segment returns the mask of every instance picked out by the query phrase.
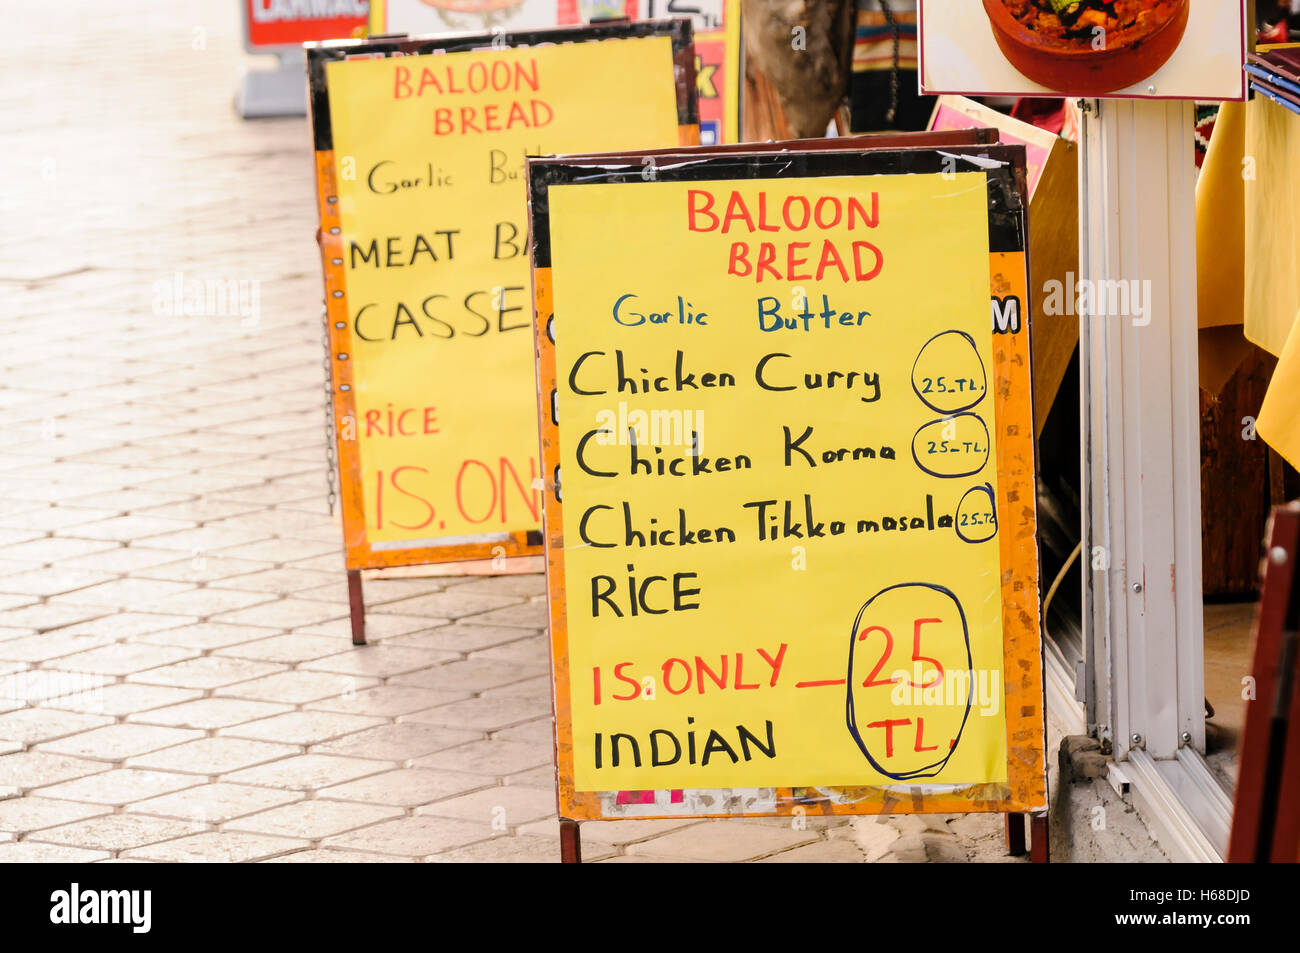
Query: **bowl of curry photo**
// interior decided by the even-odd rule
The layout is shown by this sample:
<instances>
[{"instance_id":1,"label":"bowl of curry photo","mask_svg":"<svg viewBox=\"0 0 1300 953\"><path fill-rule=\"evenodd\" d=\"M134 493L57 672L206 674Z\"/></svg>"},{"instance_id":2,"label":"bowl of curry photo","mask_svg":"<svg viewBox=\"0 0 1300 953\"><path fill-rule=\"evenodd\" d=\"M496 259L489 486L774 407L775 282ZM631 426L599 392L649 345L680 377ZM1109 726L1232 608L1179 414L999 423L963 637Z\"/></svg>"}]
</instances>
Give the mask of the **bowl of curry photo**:
<instances>
[{"instance_id":1,"label":"bowl of curry photo","mask_svg":"<svg viewBox=\"0 0 1300 953\"><path fill-rule=\"evenodd\" d=\"M983 0L997 43L1008 60L1028 78L1052 90L1080 96L1098 96L1131 86L1150 77L1168 61L1180 44L1188 23L1191 0Z\"/></svg>"}]
</instances>

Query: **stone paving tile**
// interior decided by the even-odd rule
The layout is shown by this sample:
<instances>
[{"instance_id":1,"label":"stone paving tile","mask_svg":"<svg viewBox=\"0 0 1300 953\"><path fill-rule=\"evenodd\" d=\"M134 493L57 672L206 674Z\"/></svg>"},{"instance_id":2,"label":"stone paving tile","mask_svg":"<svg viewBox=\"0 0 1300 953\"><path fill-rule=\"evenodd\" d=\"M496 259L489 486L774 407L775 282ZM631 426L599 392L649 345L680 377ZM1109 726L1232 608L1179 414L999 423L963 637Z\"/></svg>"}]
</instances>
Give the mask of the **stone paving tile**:
<instances>
[{"instance_id":1,"label":"stone paving tile","mask_svg":"<svg viewBox=\"0 0 1300 953\"><path fill-rule=\"evenodd\" d=\"M506 606L519 601L518 597L461 594L462 587L454 587L448 591L424 595L380 605L368 610L368 614L394 614L418 616L429 616L458 619Z\"/></svg>"},{"instance_id":2,"label":"stone paving tile","mask_svg":"<svg viewBox=\"0 0 1300 953\"><path fill-rule=\"evenodd\" d=\"M301 628L328 621L348 614L347 606L328 605L313 601L289 598L265 601L258 605L222 613L213 617L213 621L279 628Z\"/></svg>"},{"instance_id":3,"label":"stone paving tile","mask_svg":"<svg viewBox=\"0 0 1300 953\"><path fill-rule=\"evenodd\" d=\"M27 542L4 547L5 558L24 561L30 560L42 565L57 561L62 565L78 568L84 567L73 566L70 560L92 553L106 553L116 548L116 543L99 540L53 537L45 537Z\"/></svg>"},{"instance_id":4,"label":"stone paving tile","mask_svg":"<svg viewBox=\"0 0 1300 953\"><path fill-rule=\"evenodd\" d=\"M750 824L733 820L725 820L679 829L647 841L635 843L625 848L628 854L650 854L716 862L737 862L751 860L818 840L820 835L815 831L795 831L790 829Z\"/></svg>"},{"instance_id":5,"label":"stone paving tile","mask_svg":"<svg viewBox=\"0 0 1300 953\"><path fill-rule=\"evenodd\" d=\"M78 802L87 802L121 807L131 802L193 787L204 780L198 776L136 769L116 769L91 776L41 788L36 793L40 796Z\"/></svg>"},{"instance_id":6,"label":"stone paving tile","mask_svg":"<svg viewBox=\"0 0 1300 953\"><path fill-rule=\"evenodd\" d=\"M63 605L101 606L125 609L141 609L158 606L166 596L191 590L192 584L137 578L128 578L93 586L52 599L50 604Z\"/></svg>"},{"instance_id":7,"label":"stone paving tile","mask_svg":"<svg viewBox=\"0 0 1300 953\"><path fill-rule=\"evenodd\" d=\"M552 743L555 739L555 729L553 717L547 716L536 720L527 722L493 732L490 737L494 740L518 741L532 743Z\"/></svg>"},{"instance_id":8,"label":"stone paving tile","mask_svg":"<svg viewBox=\"0 0 1300 953\"><path fill-rule=\"evenodd\" d=\"M291 567L268 569L229 577L224 582L224 586L249 591L262 591L282 595L313 589L333 581L340 573L330 574L322 571ZM346 590L346 578L343 586Z\"/></svg>"},{"instance_id":9,"label":"stone paving tile","mask_svg":"<svg viewBox=\"0 0 1300 953\"><path fill-rule=\"evenodd\" d=\"M509 697L528 699L540 704L550 705L553 694L553 688L549 674L544 674L484 690L481 695L486 698Z\"/></svg>"},{"instance_id":10,"label":"stone paving tile","mask_svg":"<svg viewBox=\"0 0 1300 953\"><path fill-rule=\"evenodd\" d=\"M44 707L78 712L97 713L118 717L138 712L143 712L199 697L202 693L198 690L146 685L122 684L111 684L88 691L77 691L57 696L44 703Z\"/></svg>"},{"instance_id":11,"label":"stone paving tile","mask_svg":"<svg viewBox=\"0 0 1300 953\"><path fill-rule=\"evenodd\" d=\"M120 639L171 630L195 622L196 618L191 616L146 612L121 612L57 629L57 634L61 636L88 635L106 635Z\"/></svg>"},{"instance_id":12,"label":"stone paving tile","mask_svg":"<svg viewBox=\"0 0 1300 953\"><path fill-rule=\"evenodd\" d=\"M126 814L113 814L91 818L33 833L29 840L75 847L92 847L114 852L126 850L199 832L203 826L186 821Z\"/></svg>"},{"instance_id":13,"label":"stone paving tile","mask_svg":"<svg viewBox=\"0 0 1300 953\"><path fill-rule=\"evenodd\" d=\"M66 635L67 630L55 630L43 634L8 640L0 642L0 659L8 661L21 661L30 662L51 661L61 657L74 655L115 642L117 637L111 634L97 635Z\"/></svg>"},{"instance_id":14,"label":"stone paving tile","mask_svg":"<svg viewBox=\"0 0 1300 953\"><path fill-rule=\"evenodd\" d=\"M254 813L295 801L302 797L302 793L254 786L217 782L203 784L175 793L150 798L132 803L130 809L132 813L183 818L191 821L220 824L241 816Z\"/></svg>"},{"instance_id":15,"label":"stone paving tile","mask_svg":"<svg viewBox=\"0 0 1300 953\"><path fill-rule=\"evenodd\" d=\"M60 560L61 564L73 568L84 568L119 573L135 572L175 560L177 554L173 551L133 546L118 547L83 556Z\"/></svg>"},{"instance_id":16,"label":"stone paving tile","mask_svg":"<svg viewBox=\"0 0 1300 953\"><path fill-rule=\"evenodd\" d=\"M145 712L136 712L127 717L127 722L156 725L167 725L180 728L194 728L208 731L239 725L252 719L261 719L292 710L290 705L237 699L213 698L203 698Z\"/></svg>"},{"instance_id":17,"label":"stone paving tile","mask_svg":"<svg viewBox=\"0 0 1300 953\"><path fill-rule=\"evenodd\" d=\"M219 731L218 735L299 745L313 745L339 738L364 729L384 724L385 720L381 718L316 711L291 711L276 716L242 723Z\"/></svg>"},{"instance_id":18,"label":"stone paving tile","mask_svg":"<svg viewBox=\"0 0 1300 953\"><path fill-rule=\"evenodd\" d=\"M701 861L685 858L662 856L657 856L649 854L639 854L633 855L625 854L603 857L597 862L623 864L627 863L646 864L661 864L704 863L707 861ZM586 852L584 848L584 863L587 859Z\"/></svg>"},{"instance_id":19,"label":"stone paving tile","mask_svg":"<svg viewBox=\"0 0 1300 953\"><path fill-rule=\"evenodd\" d=\"M508 642L520 638L520 630L504 627L453 623L435 628L424 627L420 630L391 636L385 640L387 644L465 653Z\"/></svg>"},{"instance_id":20,"label":"stone paving tile","mask_svg":"<svg viewBox=\"0 0 1300 953\"><path fill-rule=\"evenodd\" d=\"M393 685L385 685L357 691L350 695L343 695L306 705L307 709L346 713L365 714L390 717L406 714L441 704L456 701L470 697L468 693L406 687Z\"/></svg>"},{"instance_id":21,"label":"stone paving tile","mask_svg":"<svg viewBox=\"0 0 1300 953\"><path fill-rule=\"evenodd\" d=\"M145 541L145 545L152 548L173 551L170 561L176 561L181 553L186 554L186 559L191 559L196 552L211 557L249 559L259 562L267 562L233 553L219 551L224 547L228 547L249 541L247 534L231 530L217 530L210 527L182 530L151 537Z\"/></svg>"},{"instance_id":22,"label":"stone paving tile","mask_svg":"<svg viewBox=\"0 0 1300 953\"><path fill-rule=\"evenodd\" d=\"M139 641L157 644L174 645L206 651L247 643L266 638L274 633L274 629L209 622L189 625L156 633L140 638ZM266 661L277 661L271 658Z\"/></svg>"},{"instance_id":23,"label":"stone paving tile","mask_svg":"<svg viewBox=\"0 0 1300 953\"><path fill-rule=\"evenodd\" d=\"M549 666L551 659L551 648L549 640L544 634L538 634L473 652L469 656L470 660L484 659L523 663L545 667Z\"/></svg>"},{"instance_id":24,"label":"stone paving tile","mask_svg":"<svg viewBox=\"0 0 1300 953\"><path fill-rule=\"evenodd\" d=\"M392 678L391 684L448 690L479 691L510 684L549 671L536 666L529 666L492 660L465 660L452 662Z\"/></svg>"},{"instance_id":25,"label":"stone paving tile","mask_svg":"<svg viewBox=\"0 0 1300 953\"><path fill-rule=\"evenodd\" d=\"M109 858L109 853L105 851L87 850L51 844L39 843L27 840L18 843L0 844L0 864L25 863L86 863Z\"/></svg>"},{"instance_id":26,"label":"stone paving tile","mask_svg":"<svg viewBox=\"0 0 1300 953\"><path fill-rule=\"evenodd\" d=\"M416 809L416 814L458 818L464 820L487 824L495 830L500 830L503 826L511 829L554 816L556 812L556 799L553 792L524 787L512 787L500 786L430 803Z\"/></svg>"},{"instance_id":27,"label":"stone paving tile","mask_svg":"<svg viewBox=\"0 0 1300 953\"><path fill-rule=\"evenodd\" d=\"M112 723L113 719L108 716L59 711L42 708L22 708L0 715L0 739L15 741L28 746L74 734Z\"/></svg>"},{"instance_id":28,"label":"stone paving tile","mask_svg":"<svg viewBox=\"0 0 1300 953\"><path fill-rule=\"evenodd\" d=\"M205 656L129 676L128 681L150 684L211 690L284 670L285 666L273 663Z\"/></svg>"},{"instance_id":29,"label":"stone paving tile","mask_svg":"<svg viewBox=\"0 0 1300 953\"><path fill-rule=\"evenodd\" d=\"M314 588L299 590L294 593L295 598L323 603L330 603L345 606L349 604L350 598L345 579Z\"/></svg>"},{"instance_id":30,"label":"stone paving tile","mask_svg":"<svg viewBox=\"0 0 1300 953\"><path fill-rule=\"evenodd\" d=\"M32 789L108 770L110 765L99 762L42 752L19 752L0 757L0 787L13 787L23 789Z\"/></svg>"},{"instance_id":31,"label":"stone paving tile","mask_svg":"<svg viewBox=\"0 0 1300 953\"><path fill-rule=\"evenodd\" d=\"M339 696L354 696L363 689L376 685L378 679L294 670L245 681L218 689L215 694L240 698L281 701L293 704L302 704Z\"/></svg>"},{"instance_id":32,"label":"stone paving tile","mask_svg":"<svg viewBox=\"0 0 1300 953\"><path fill-rule=\"evenodd\" d=\"M554 793L556 786L556 772L553 756L549 763L513 773L507 774L502 777L503 783L507 785L516 785L539 788ZM549 750L554 751L553 742L548 742Z\"/></svg>"},{"instance_id":33,"label":"stone paving tile","mask_svg":"<svg viewBox=\"0 0 1300 953\"><path fill-rule=\"evenodd\" d=\"M126 724L113 724L41 744L35 750L108 761L120 761L132 756L182 743L202 736L202 732L168 727Z\"/></svg>"},{"instance_id":34,"label":"stone paving tile","mask_svg":"<svg viewBox=\"0 0 1300 953\"><path fill-rule=\"evenodd\" d=\"M865 856L863 850L848 840L842 839L823 840L761 858L758 863L863 863Z\"/></svg>"},{"instance_id":35,"label":"stone paving tile","mask_svg":"<svg viewBox=\"0 0 1300 953\"><path fill-rule=\"evenodd\" d=\"M109 610L104 607L96 607L65 605L47 604L26 606L0 611L0 626L9 626L32 629L41 632L81 622L107 614Z\"/></svg>"},{"instance_id":36,"label":"stone paving tile","mask_svg":"<svg viewBox=\"0 0 1300 953\"><path fill-rule=\"evenodd\" d=\"M358 780L321 789L317 796L331 799L388 804L405 808L413 808L434 801L493 785L493 779L483 776L415 768L402 768Z\"/></svg>"},{"instance_id":37,"label":"stone paving tile","mask_svg":"<svg viewBox=\"0 0 1300 953\"><path fill-rule=\"evenodd\" d=\"M544 597L546 593L546 583L544 575L537 573L485 577L458 584L456 588L459 593L474 595L492 595L525 598L540 596Z\"/></svg>"},{"instance_id":38,"label":"stone paving tile","mask_svg":"<svg viewBox=\"0 0 1300 953\"><path fill-rule=\"evenodd\" d=\"M148 539L168 533L193 527L193 522L142 516L117 516L111 518L88 522L77 519L68 524L75 526L75 532L65 531L59 534L88 539L108 540L122 542Z\"/></svg>"},{"instance_id":39,"label":"stone paving tile","mask_svg":"<svg viewBox=\"0 0 1300 953\"><path fill-rule=\"evenodd\" d=\"M323 840L321 846L351 847L380 853L420 858L442 851L488 839L493 836L492 828L483 824L473 824L458 820L433 817L408 817L390 821Z\"/></svg>"},{"instance_id":40,"label":"stone paving tile","mask_svg":"<svg viewBox=\"0 0 1300 953\"><path fill-rule=\"evenodd\" d=\"M226 775L222 780L234 783L242 783L305 791L342 783L393 768L393 764L388 762L319 754L306 754L277 761Z\"/></svg>"},{"instance_id":41,"label":"stone paving tile","mask_svg":"<svg viewBox=\"0 0 1300 953\"><path fill-rule=\"evenodd\" d=\"M99 647L75 654L64 656L48 663L46 667L55 670L122 676L144 673L197 657L196 651L176 647L142 644L119 643ZM142 674L141 681L155 681Z\"/></svg>"},{"instance_id":42,"label":"stone paving tile","mask_svg":"<svg viewBox=\"0 0 1300 953\"><path fill-rule=\"evenodd\" d=\"M33 596L13 594L0 594L0 610L5 610L17 608L36 608L37 598Z\"/></svg>"},{"instance_id":43,"label":"stone paving tile","mask_svg":"<svg viewBox=\"0 0 1300 953\"><path fill-rule=\"evenodd\" d=\"M111 812L111 806L77 803L66 800L52 799L36 795L25 797L0 800L0 832L22 835L45 828L57 826Z\"/></svg>"},{"instance_id":44,"label":"stone paving tile","mask_svg":"<svg viewBox=\"0 0 1300 953\"><path fill-rule=\"evenodd\" d=\"M246 642L213 651L214 655L285 663L289 664L312 661L332 655L351 652L352 647L349 641L334 637L297 634L286 634ZM381 647L371 646L366 651L373 651ZM0 646L0 657L3 657L4 646Z\"/></svg>"},{"instance_id":45,"label":"stone paving tile","mask_svg":"<svg viewBox=\"0 0 1300 953\"><path fill-rule=\"evenodd\" d=\"M87 588L114 578L113 573L64 567L31 570L15 574L0 576L0 592L24 594L39 596L51 596Z\"/></svg>"},{"instance_id":46,"label":"stone paving tile","mask_svg":"<svg viewBox=\"0 0 1300 953\"><path fill-rule=\"evenodd\" d=\"M339 849L316 849L299 851L261 861L267 863L403 863L408 861L402 857Z\"/></svg>"},{"instance_id":47,"label":"stone paving tile","mask_svg":"<svg viewBox=\"0 0 1300 953\"><path fill-rule=\"evenodd\" d=\"M546 744L528 744L517 742L484 740L469 743L418 759L412 766L485 774L503 775L553 763L553 747Z\"/></svg>"},{"instance_id":48,"label":"stone paving tile","mask_svg":"<svg viewBox=\"0 0 1300 953\"><path fill-rule=\"evenodd\" d=\"M25 542L42 538L45 534L38 530L23 530L0 527L0 546Z\"/></svg>"},{"instance_id":49,"label":"stone paving tile","mask_svg":"<svg viewBox=\"0 0 1300 953\"><path fill-rule=\"evenodd\" d=\"M113 511L53 506L37 510L33 510L7 516L0 520L0 525L13 529L28 530L53 531L73 526L77 526L87 531L70 534L91 539L100 538L118 539L123 537L101 535L106 531L97 521L104 517L113 515Z\"/></svg>"},{"instance_id":50,"label":"stone paving tile","mask_svg":"<svg viewBox=\"0 0 1300 953\"><path fill-rule=\"evenodd\" d=\"M222 556L264 561L274 563L284 563L313 556L337 553L338 547L337 541L328 541L279 538L233 546L219 550L218 554Z\"/></svg>"},{"instance_id":51,"label":"stone paving tile","mask_svg":"<svg viewBox=\"0 0 1300 953\"><path fill-rule=\"evenodd\" d=\"M399 615L378 615L368 611L366 619L366 632L368 640L374 641L432 628L445 623L446 619L432 617ZM351 622L346 616L331 621L299 627L296 631L305 634L333 636L351 638Z\"/></svg>"},{"instance_id":52,"label":"stone paving tile","mask_svg":"<svg viewBox=\"0 0 1300 953\"><path fill-rule=\"evenodd\" d=\"M485 731L495 731L549 714L550 705L525 698L503 696L491 697L481 696L427 709L401 716L400 721L469 728Z\"/></svg>"},{"instance_id":53,"label":"stone paving tile","mask_svg":"<svg viewBox=\"0 0 1300 953\"><path fill-rule=\"evenodd\" d=\"M23 638L30 636L35 634L33 630L6 626L0 626L0 642Z\"/></svg>"},{"instance_id":54,"label":"stone paving tile","mask_svg":"<svg viewBox=\"0 0 1300 953\"><path fill-rule=\"evenodd\" d=\"M123 858L144 859L175 863L220 863L260 861L309 846L305 841L246 833L222 831L202 833L128 850L123 853Z\"/></svg>"},{"instance_id":55,"label":"stone paving tile","mask_svg":"<svg viewBox=\"0 0 1300 953\"><path fill-rule=\"evenodd\" d=\"M139 515L183 520L198 523L205 523L249 512L257 507L228 500L219 500L208 497L199 498L136 509Z\"/></svg>"},{"instance_id":56,"label":"stone paving tile","mask_svg":"<svg viewBox=\"0 0 1300 953\"><path fill-rule=\"evenodd\" d=\"M427 858L430 863L560 863L560 841L558 837L550 838L526 835L500 836L491 840L436 854ZM591 848L583 844L583 863L597 862L614 855L612 850L598 846Z\"/></svg>"},{"instance_id":57,"label":"stone paving tile","mask_svg":"<svg viewBox=\"0 0 1300 953\"><path fill-rule=\"evenodd\" d=\"M548 625L547 610L545 602L532 602L508 607L484 613L473 617L478 622L491 625L516 626L530 630Z\"/></svg>"},{"instance_id":58,"label":"stone paving tile","mask_svg":"<svg viewBox=\"0 0 1300 953\"><path fill-rule=\"evenodd\" d=\"M299 665L300 670L371 676L386 678L412 672L448 661L457 660L461 657L455 653L387 645L367 646L363 651L354 651L338 654Z\"/></svg>"},{"instance_id":59,"label":"stone paving tile","mask_svg":"<svg viewBox=\"0 0 1300 953\"><path fill-rule=\"evenodd\" d=\"M298 749L294 746L227 738L203 738L129 759L127 765L196 774L217 775L260 764L297 753Z\"/></svg>"},{"instance_id":60,"label":"stone paving tile","mask_svg":"<svg viewBox=\"0 0 1300 953\"><path fill-rule=\"evenodd\" d=\"M228 589L200 588L174 594L159 600L156 604L158 610L190 614L205 618L222 614L222 618L213 620L235 624L245 621L229 617L234 613L252 606L273 601L274 597L268 594Z\"/></svg>"},{"instance_id":61,"label":"stone paving tile","mask_svg":"<svg viewBox=\"0 0 1300 953\"><path fill-rule=\"evenodd\" d=\"M402 816L403 812L400 808L352 802L341 802L316 799L302 801L244 817L226 824L222 830L236 830L296 837L315 841Z\"/></svg>"},{"instance_id":62,"label":"stone paving tile","mask_svg":"<svg viewBox=\"0 0 1300 953\"><path fill-rule=\"evenodd\" d=\"M707 822L694 818L681 819L632 819L584 822L579 829L585 856L588 843L619 847L625 847L634 843L651 841L655 838L683 828ZM517 833L521 835L535 835L559 838L559 819L549 818L520 826Z\"/></svg>"},{"instance_id":63,"label":"stone paving tile","mask_svg":"<svg viewBox=\"0 0 1300 953\"><path fill-rule=\"evenodd\" d=\"M311 753L340 754L361 758L373 758L392 761L408 761L481 738L481 733L412 723L401 723L374 727L310 748Z\"/></svg>"},{"instance_id":64,"label":"stone paving tile","mask_svg":"<svg viewBox=\"0 0 1300 953\"><path fill-rule=\"evenodd\" d=\"M219 584L232 578L243 578L248 573L269 567L269 563L238 559L209 556L198 550L200 555L180 560L175 560L176 553L170 553L170 560L140 570L136 575L145 578L183 582L194 584L207 583L219 588L234 588L246 591L258 591L251 587L223 586Z\"/></svg>"}]
</instances>

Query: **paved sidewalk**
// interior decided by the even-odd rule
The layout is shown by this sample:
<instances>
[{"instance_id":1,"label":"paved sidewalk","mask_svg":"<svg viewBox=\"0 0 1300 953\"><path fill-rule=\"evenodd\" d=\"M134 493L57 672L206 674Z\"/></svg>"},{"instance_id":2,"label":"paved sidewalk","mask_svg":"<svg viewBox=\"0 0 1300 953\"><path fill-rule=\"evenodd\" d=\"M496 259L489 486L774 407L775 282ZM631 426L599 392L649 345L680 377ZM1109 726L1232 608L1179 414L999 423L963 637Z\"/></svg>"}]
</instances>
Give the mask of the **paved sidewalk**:
<instances>
[{"instance_id":1,"label":"paved sidewalk","mask_svg":"<svg viewBox=\"0 0 1300 953\"><path fill-rule=\"evenodd\" d=\"M557 860L543 577L399 579L367 582L372 646L350 646L339 528L326 509L318 275L309 141L305 120L241 123L229 107L241 59L236 3L76 2L42 6L40 27L6 31L1 96L9 122L0 199L8 239L0 276L0 422L0 861L246 861ZM790 820L621 822L583 826L586 859L836 861L993 858L1000 854L999 817L794 824ZM258 308L186 314L187 281L256 282Z\"/></svg>"}]
</instances>

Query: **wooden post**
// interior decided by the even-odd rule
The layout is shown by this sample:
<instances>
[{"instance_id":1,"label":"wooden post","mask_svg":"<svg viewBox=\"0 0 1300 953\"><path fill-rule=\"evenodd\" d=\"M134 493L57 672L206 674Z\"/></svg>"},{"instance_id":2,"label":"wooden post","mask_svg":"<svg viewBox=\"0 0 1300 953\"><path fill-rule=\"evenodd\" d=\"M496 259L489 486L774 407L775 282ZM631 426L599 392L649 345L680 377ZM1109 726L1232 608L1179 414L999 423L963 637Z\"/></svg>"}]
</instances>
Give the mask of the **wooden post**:
<instances>
[{"instance_id":1,"label":"wooden post","mask_svg":"<svg viewBox=\"0 0 1300 953\"><path fill-rule=\"evenodd\" d=\"M560 823L561 863L581 863L581 846L579 824L576 820L561 818Z\"/></svg>"},{"instance_id":2,"label":"wooden post","mask_svg":"<svg viewBox=\"0 0 1300 953\"><path fill-rule=\"evenodd\" d=\"M365 633L365 611L360 570L347 570L352 640L353 645L367 645Z\"/></svg>"},{"instance_id":3,"label":"wooden post","mask_svg":"<svg viewBox=\"0 0 1300 953\"><path fill-rule=\"evenodd\" d=\"M1025 815L1018 813L1009 813L1004 815L1008 856L1022 856L1027 852L1026 837L1026 828Z\"/></svg>"},{"instance_id":4,"label":"wooden post","mask_svg":"<svg viewBox=\"0 0 1300 953\"><path fill-rule=\"evenodd\" d=\"M1032 863L1050 863L1048 814L1044 812L1029 815L1030 837L1030 859Z\"/></svg>"}]
</instances>

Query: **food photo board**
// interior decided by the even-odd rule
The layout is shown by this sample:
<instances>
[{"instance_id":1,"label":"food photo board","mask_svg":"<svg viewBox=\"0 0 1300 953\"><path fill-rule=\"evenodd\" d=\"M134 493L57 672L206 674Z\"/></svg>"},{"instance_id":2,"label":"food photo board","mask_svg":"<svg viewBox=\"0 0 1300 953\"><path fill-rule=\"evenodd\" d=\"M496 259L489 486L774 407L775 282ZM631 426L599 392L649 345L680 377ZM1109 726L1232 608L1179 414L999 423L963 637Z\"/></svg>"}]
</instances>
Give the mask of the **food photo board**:
<instances>
[{"instance_id":1,"label":"food photo board","mask_svg":"<svg viewBox=\"0 0 1300 953\"><path fill-rule=\"evenodd\" d=\"M922 93L1000 96L1063 96L1240 101L1247 95L1242 70L1247 45L1246 4L1243 0L919 0L920 83Z\"/></svg>"}]
</instances>

